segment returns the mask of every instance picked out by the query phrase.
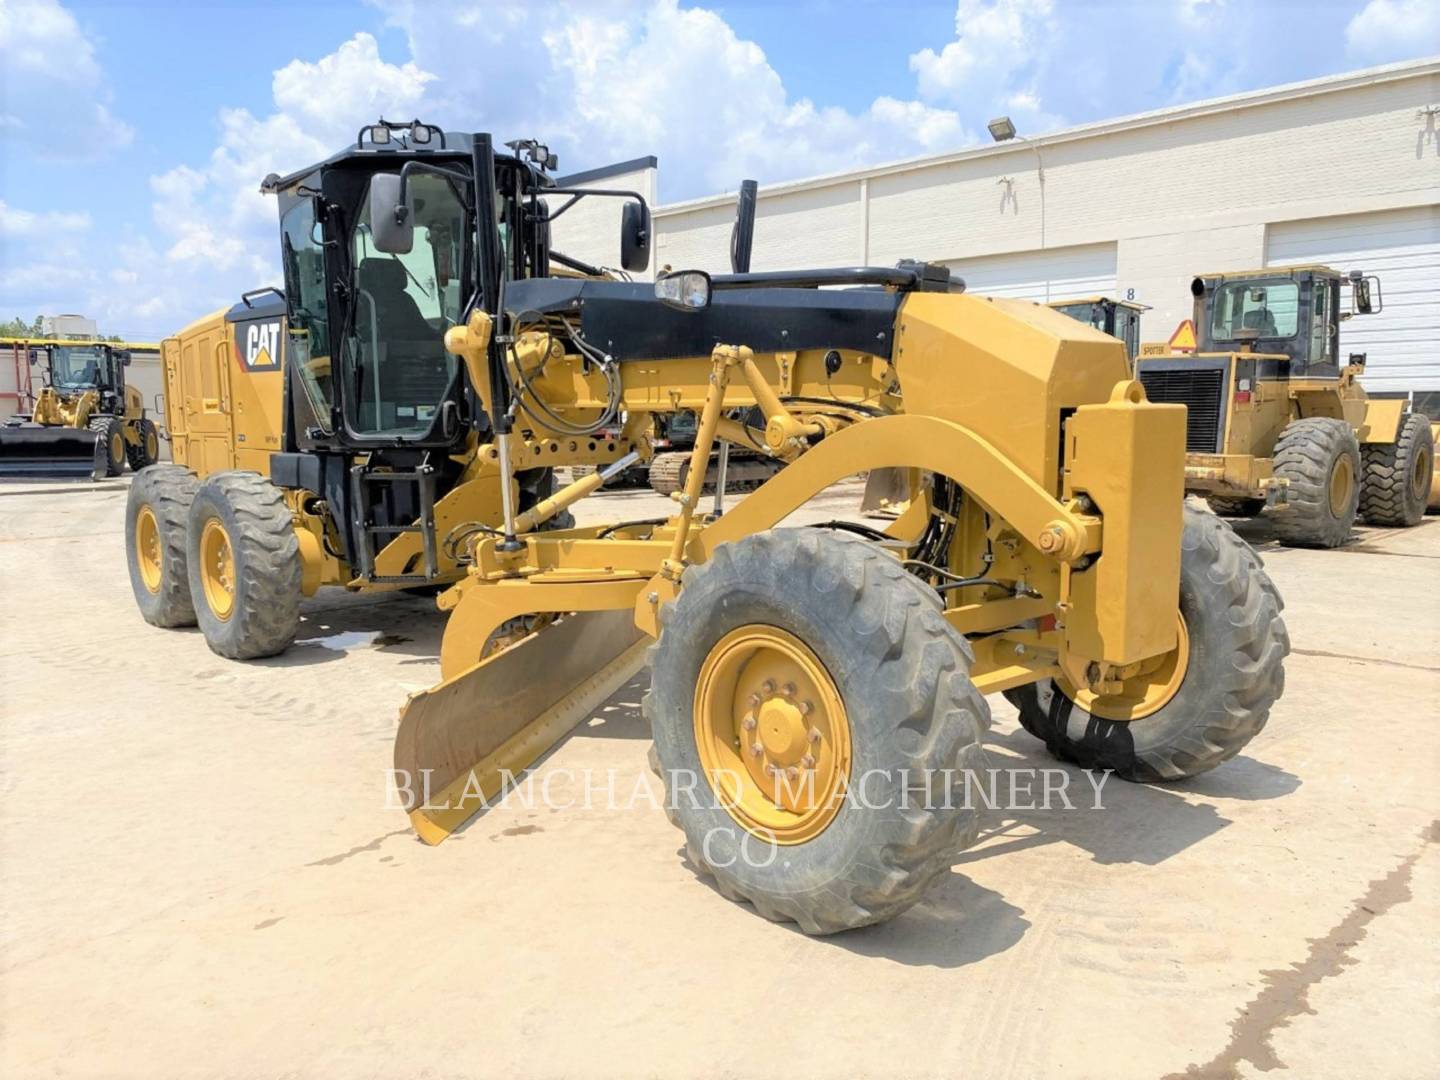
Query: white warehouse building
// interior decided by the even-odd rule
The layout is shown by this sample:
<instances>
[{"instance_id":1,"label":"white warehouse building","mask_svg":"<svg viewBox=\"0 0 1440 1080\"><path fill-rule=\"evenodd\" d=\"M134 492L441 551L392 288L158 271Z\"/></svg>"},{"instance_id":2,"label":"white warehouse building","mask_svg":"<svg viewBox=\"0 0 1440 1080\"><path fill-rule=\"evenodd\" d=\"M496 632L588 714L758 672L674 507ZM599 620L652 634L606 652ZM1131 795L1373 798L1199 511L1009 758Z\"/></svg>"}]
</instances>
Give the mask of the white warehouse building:
<instances>
[{"instance_id":1,"label":"white warehouse building","mask_svg":"<svg viewBox=\"0 0 1440 1080\"><path fill-rule=\"evenodd\" d=\"M931 156L769 186L761 176L752 270L891 263L907 257L942 263L964 278L970 292L1051 301L1098 294L1145 303L1141 339L1165 341L1191 312L1190 280L1199 273L1314 262L1377 275L1381 281L1384 311L1345 323L1341 351L1367 353L1366 387L1375 393L1440 392L1440 62L1439 58L1376 68L1217 99ZM734 192L654 208L653 266L726 271ZM585 200L555 226L557 249L613 265L620 210L613 200ZM578 184L639 190L653 201L658 185L654 157L564 178Z\"/></svg>"}]
</instances>

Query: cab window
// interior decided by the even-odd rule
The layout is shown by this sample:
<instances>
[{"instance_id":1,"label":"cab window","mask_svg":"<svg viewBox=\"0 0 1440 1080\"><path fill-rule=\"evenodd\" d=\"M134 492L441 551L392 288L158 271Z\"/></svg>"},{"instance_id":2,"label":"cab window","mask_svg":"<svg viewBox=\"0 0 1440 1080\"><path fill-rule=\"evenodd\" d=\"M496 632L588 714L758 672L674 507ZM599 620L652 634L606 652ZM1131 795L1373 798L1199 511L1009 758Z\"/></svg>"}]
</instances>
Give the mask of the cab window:
<instances>
[{"instance_id":1,"label":"cab window","mask_svg":"<svg viewBox=\"0 0 1440 1080\"><path fill-rule=\"evenodd\" d=\"M331 431L330 423L332 394L328 311L321 226L316 217L314 200L305 200L292 207L282 217L282 253L288 312L288 365L298 378L311 405L315 419L327 434Z\"/></svg>"},{"instance_id":2,"label":"cab window","mask_svg":"<svg viewBox=\"0 0 1440 1080\"><path fill-rule=\"evenodd\" d=\"M1261 339L1292 338L1297 332L1299 285L1289 280L1271 281L1232 283L1224 285L1217 290L1212 325L1212 337L1216 340L1235 340L1241 331L1257 330Z\"/></svg>"}]
</instances>

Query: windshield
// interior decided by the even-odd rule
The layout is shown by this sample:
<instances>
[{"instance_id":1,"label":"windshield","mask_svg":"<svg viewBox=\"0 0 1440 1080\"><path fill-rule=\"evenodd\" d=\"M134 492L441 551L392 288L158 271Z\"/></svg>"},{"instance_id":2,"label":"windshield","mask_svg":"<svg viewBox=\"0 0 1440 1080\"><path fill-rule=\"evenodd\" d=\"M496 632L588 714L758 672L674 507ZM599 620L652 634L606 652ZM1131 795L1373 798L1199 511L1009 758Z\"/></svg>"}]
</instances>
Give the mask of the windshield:
<instances>
[{"instance_id":1,"label":"windshield","mask_svg":"<svg viewBox=\"0 0 1440 1080\"><path fill-rule=\"evenodd\" d=\"M1102 305L1091 302L1081 302L1059 305L1056 308L1059 312L1102 331L1106 331L1105 311Z\"/></svg>"},{"instance_id":2,"label":"windshield","mask_svg":"<svg viewBox=\"0 0 1440 1080\"><path fill-rule=\"evenodd\" d=\"M58 388L77 389L115 385L109 351L98 346L56 346L51 348L51 382Z\"/></svg>"},{"instance_id":3,"label":"windshield","mask_svg":"<svg viewBox=\"0 0 1440 1080\"><path fill-rule=\"evenodd\" d=\"M1297 331L1299 287L1294 281L1277 279L1226 284L1216 290L1212 322L1212 337L1216 340L1235 340L1240 330L1256 330L1261 338L1292 338Z\"/></svg>"},{"instance_id":4,"label":"windshield","mask_svg":"<svg viewBox=\"0 0 1440 1080\"><path fill-rule=\"evenodd\" d=\"M355 298L345 339L347 424L357 433L395 437L418 436L428 433L455 377L458 360L443 348L444 331L459 322L462 308L463 245L466 234L465 204L446 178L419 172L410 178L408 190L413 202L414 240L411 251L401 255L378 252L370 239L368 195L357 214L350 255L355 271Z\"/></svg>"}]
</instances>

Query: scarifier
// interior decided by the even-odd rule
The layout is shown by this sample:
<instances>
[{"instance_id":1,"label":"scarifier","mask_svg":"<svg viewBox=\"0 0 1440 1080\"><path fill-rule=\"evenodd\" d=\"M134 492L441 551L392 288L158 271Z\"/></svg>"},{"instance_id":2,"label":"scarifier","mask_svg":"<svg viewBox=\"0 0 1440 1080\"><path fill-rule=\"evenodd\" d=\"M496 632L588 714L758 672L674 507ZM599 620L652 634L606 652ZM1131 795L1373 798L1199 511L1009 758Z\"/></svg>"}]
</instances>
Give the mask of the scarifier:
<instances>
[{"instance_id":1,"label":"scarifier","mask_svg":"<svg viewBox=\"0 0 1440 1080\"><path fill-rule=\"evenodd\" d=\"M1192 776L1232 757L1260 730L1282 688L1287 641L1279 598L1254 553L1217 518L1183 510L1185 409L1148 402L1119 341L1039 305L967 295L945 269L923 264L784 272L665 273L652 283L550 274L549 222L559 213L532 163L494 153L490 138L427 133L365 146L268 186L280 195L287 275L278 391L245 407L275 410L274 445L249 441L237 463L254 471L166 481L170 520L188 497L188 558L208 560L185 599L207 609L211 591L238 619L261 599L358 572L378 508L355 500L396 470L444 472L441 498L386 528L410 527L401 569L435 548L448 581L440 683L405 704L393 761L416 833L439 843L649 662L652 757L691 859L725 894L816 934L882 921L913 904L977 833L975 803L964 795L966 770L982 769L987 694L1005 692L1055 755L1143 782ZM666 521L573 526L565 511L645 453L653 415L698 414L691 469ZM843 522L786 528L785 518L839 479L887 466L915 472L912 506L883 532ZM720 515L701 496L712 452L753 438L735 415L761 414L760 446L783 467ZM398 302L381 300L373 258L421 308L429 327L393 323ZM527 495L526 471L559 464L600 467L557 491ZM181 368L194 341L228 344L222 319L182 333L173 351ZM635 444L602 444L590 435L622 422ZM228 492L275 513L225 512ZM161 589L175 567L160 556L151 565ZM643 206L630 199L629 224L648 232ZM377 411L389 425L361 445ZM434 216L446 198L455 200L454 221Z\"/></svg>"}]
</instances>

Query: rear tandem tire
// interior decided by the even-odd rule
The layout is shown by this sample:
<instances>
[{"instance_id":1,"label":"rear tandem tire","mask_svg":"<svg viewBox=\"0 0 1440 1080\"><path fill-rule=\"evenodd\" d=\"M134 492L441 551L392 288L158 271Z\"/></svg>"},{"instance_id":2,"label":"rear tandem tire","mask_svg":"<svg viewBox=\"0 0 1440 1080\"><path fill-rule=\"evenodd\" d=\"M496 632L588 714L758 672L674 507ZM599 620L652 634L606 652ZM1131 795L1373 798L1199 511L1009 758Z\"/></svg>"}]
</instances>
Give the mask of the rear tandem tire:
<instances>
[{"instance_id":1,"label":"rear tandem tire","mask_svg":"<svg viewBox=\"0 0 1440 1080\"><path fill-rule=\"evenodd\" d=\"M188 512L200 481L182 465L148 467L137 474L128 491L126 517L126 549L131 584L139 610L149 624L166 629L196 625L186 564Z\"/></svg>"},{"instance_id":2,"label":"rear tandem tire","mask_svg":"<svg viewBox=\"0 0 1440 1080\"><path fill-rule=\"evenodd\" d=\"M654 737L653 765L666 783L666 816L685 833L687 858L729 899L750 901L762 917L793 921L807 934L827 934L879 922L907 909L976 837L979 817L962 792L968 774L985 768L981 737L990 720L988 706L969 678L971 649L943 618L932 593L888 555L860 538L805 529L775 529L718 547L709 561L687 569L680 597L661 613L662 631L650 655L652 682L643 707ZM810 726L804 767L845 794L830 816L784 818L764 835L717 799L711 770L702 761L699 732L711 734L710 747L727 746L730 734L785 743L769 709L790 705L812 725L826 725L835 738ZM816 662L830 691L807 689L766 680L761 707L745 697L768 668L758 652L727 676L707 676L737 634L771 638ZM848 767L829 768L825 756L843 744ZM734 718L747 707L761 719L759 731ZM705 701L722 704L696 722L697 705ZM774 754L798 753L796 737Z\"/></svg>"},{"instance_id":3,"label":"rear tandem tire","mask_svg":"<svg viewBox=\"0 0 1440 1080\"><path fill-rule=\"evenodd\" d=\"M1054 756L1088 769L1107 769L1130 781L1149 782L1182 779L1210 770L1235 755L1262 729L1284 686L1283 660L1291 647L1281 613L1284 604L1255 552L1217 517L1186 507L1182 539L1180 607L1189 639L1188 667L1171 700L1140 719L1121 721L1095 716L1071 700L1053 679L1006 691L1005 696L1019 710L1022 727L1043 741Z\"/></svg>"},{"instance_id":4,"label":"rear tandem tire","mask_svg":"<svg viewBox=\"0 0 1440 1080\"><path fill-rule=\"evenodd\" d=\"M244 660L276 655L292 644L298 628L302 577L301 559L290 513L278 488L257 473L229 470L212 475L198 488L188 516L187 568L197 621L212 651L229 659Z\"/></svg>"},{"instance_id":5,"label":"rear tandem tire","mask_svg":"<svg viewBox=\"0 0 1440 1080\"><path fill-rule=\"evenodd\" d=\"M1411 414L1402 422L1395 443L1362 446L1363 467L1359 511L1367 523L1378 526L1412 527L1418 524L1424 515L1434 479L1434 439L1429 418L1421 414Z\"/></svg>"},{"instance_id":6,"label":"rear tandem tire","mask_svg":"<svg viewBox=\"0 0 1440 1080\"><path fill-rule=\"evenodd\" d=\"M1285 504L1270 513L1277 540L1292 547L1335 548L1348 540L1357 514L1360 496L1360 448L1354 432L1345 421L1333 418L1306 418L1289 423L1277 440L1274 456L1274 476L1288 480Z\"/></svg>"}]
</instances>

